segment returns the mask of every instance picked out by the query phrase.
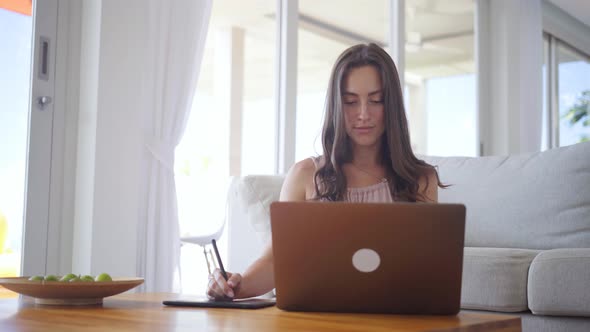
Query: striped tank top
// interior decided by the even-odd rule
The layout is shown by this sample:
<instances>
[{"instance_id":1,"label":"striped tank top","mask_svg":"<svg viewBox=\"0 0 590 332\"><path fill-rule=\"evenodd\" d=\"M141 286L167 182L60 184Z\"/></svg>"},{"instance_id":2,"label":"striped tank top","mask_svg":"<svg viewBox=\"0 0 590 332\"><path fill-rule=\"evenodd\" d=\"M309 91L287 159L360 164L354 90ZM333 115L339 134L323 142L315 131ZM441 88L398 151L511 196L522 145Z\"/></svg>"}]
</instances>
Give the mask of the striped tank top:
<instances>
[{"instance_id":1,"label":"striped tank top","mask_svg":"<svg viewBox=\"0 0 590 332\"><path fill-rule=\"evenodd\" d=\"M368 186L363 187L351 188L347 188L344 200L345 202L360 203L390 203L394 201L389 190L388 182L384 181L379 183ZM316 171L319 167L320 157L310 157L313 161ZM320 200L325 202L325 199Z\"/></svg>"}]
</instances>

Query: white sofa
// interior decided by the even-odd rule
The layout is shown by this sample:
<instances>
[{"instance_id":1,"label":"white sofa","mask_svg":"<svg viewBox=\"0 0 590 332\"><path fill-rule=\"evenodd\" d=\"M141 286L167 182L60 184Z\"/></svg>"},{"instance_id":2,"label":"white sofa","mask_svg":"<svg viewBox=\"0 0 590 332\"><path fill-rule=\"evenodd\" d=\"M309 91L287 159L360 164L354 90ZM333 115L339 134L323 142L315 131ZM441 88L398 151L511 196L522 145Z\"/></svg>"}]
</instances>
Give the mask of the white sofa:
<instances>
[{"instance_id":1,"label":"white sofa","mask_svg":"<svg viewBox=\"0 0 590 332\"><path fill-rule=\"evenodd\" d=\"M442 182L453 185L449 188L439 190L439 202L458 202L466 205L467 213L461 305L465 310L483 310L521 315L523 331L590 331L590 142L543 152L503 157L423 157L426 161L438 167ZM270 239L269 206L271 202L277 200L283 180L283 176L248 176L234 179L230 188L228 225L229 233L229 270L241 272L259 255L265 243Z\"/></svg>"}]
</instances>

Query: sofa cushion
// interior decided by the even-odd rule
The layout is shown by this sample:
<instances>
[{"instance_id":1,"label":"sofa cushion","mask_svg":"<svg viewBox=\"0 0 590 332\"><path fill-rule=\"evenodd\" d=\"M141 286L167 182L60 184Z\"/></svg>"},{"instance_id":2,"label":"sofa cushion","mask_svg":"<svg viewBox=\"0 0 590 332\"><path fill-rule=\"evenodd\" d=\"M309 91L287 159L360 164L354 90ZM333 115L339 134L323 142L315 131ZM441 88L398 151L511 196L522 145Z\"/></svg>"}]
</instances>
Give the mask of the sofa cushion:
<instances>
[{"instance_id":1,"label":"sofa cushion","mask_svg":"<svg viewBox=\"0 0 590 332\"><path fill-rule=\"evenodd\" d=\"M464 251L464 257L461 302L461 307L465 309L472 309L508 312L518 312L528 310L527 301L527 280L529 266L539 251L535 250L495 248L480 248L466 247Z\"/></svg>"},{"instance_id":2,"label":"sofa cushion","mask_svg":"<svg viewBox=\"0 0 590 332\"><path fill-rule=\"evenodd\" d=\"M529 307L534 314L545 315L590 316L590 248L559 249L542 252L534 259L530 268L528 285Z\"/></svg>"},{"instance_id":3,"label":"sofa cushion","mask_svg":"<svg viewBox=\"0 0 590 332\"><path fill-rule=\"evenodd\" d=\"M542 152L504 157L482 157L476 158L454 157L424 157L427 162L438 166L442 182L453 185L447 189L439 189L439 201L463 203L467 206L466 246L541 249L572 248L590 248L590 155L590 142L586 142Z\"/></svg>"}]
</instances>

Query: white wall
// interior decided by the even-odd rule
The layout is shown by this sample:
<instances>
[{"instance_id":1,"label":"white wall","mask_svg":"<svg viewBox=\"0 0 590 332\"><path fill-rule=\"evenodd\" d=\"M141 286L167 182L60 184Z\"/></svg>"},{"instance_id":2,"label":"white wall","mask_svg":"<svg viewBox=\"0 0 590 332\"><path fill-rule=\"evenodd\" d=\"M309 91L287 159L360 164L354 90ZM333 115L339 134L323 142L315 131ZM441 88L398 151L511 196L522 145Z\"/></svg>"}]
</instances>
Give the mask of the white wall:
<instances>
[{"instance_id":1,"label":"white wall","mask_svg":"<svg viewBox=\"0 0 590 332\"><path fill-rule=\"evenodd\" d=\"M482 155L503 155L526 152L539 151L541 144L542 84L542 73L543 53L541 0L480 0L478 4L477 23L478 36L477 47L478 82L479 134L483 149Z\"/></svg>"},{"instance_id":2,"label":"white wall","mask_svg":"<svg viewBox=\"0 0 590 332\"><path fill-rule=\"evenodd\" d=\"M92 226L94 194L94 175L96 132L98 70L99 66L100 18L101 9L100 2L91 1L83 4L81 12L81 33L80 74L78 138L77 143L75 187L73 231L72 272L85 274L90 273L92 240Z\"/></svg>"},{"instance_id":3,"label":"white wall","mask_svg":"<svg viewBox=\"0 0 590 332\"><path fill-rule=\"evenodd\" d=\"M55 107L62 109L63 117L53 121L54 131L52 154L52 170L49 225L48 229L47 268L46 273L66 274L72 271L72 255L74 206L76 194L75 186L78 119L80 81L81 3L76 0L61 0L58 15L58 41L56 52L56 69L58 78L55 89Z\"/></svg>"},{"instance_id":4,"label":"white wall","mask_svg":"<svg viewBox=\"0 0 590 332\"><path fill-rule=\"evenodd\" d=\"M84 2L82 6L82 33L80 83L80 105L78 135L76 184L72 270L76 273L88 273L95 274L106 272L119 276L136 276L136 266L138 207L143 134L140 116L143 100L141 79L144 68L139 60L143 49L141 9L142 5L140 0L120 2L112 0Z\"/></svg>"}]
</instances>

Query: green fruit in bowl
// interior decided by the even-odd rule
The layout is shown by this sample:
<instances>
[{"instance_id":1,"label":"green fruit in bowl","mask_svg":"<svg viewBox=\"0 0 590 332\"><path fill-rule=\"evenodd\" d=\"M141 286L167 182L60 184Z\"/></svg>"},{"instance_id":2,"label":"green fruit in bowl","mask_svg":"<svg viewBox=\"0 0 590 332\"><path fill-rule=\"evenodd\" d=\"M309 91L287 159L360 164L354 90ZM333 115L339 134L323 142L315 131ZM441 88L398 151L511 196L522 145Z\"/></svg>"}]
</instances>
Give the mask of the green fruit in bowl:
<instances>
[{"instance_id":1,"label":"green fruit in bowl","mask_svg":"<svg viewBox=\"0 0 590 332\"><path fill-rule=\"evenodd\" d=\"M95 281L100 282L107 282L112 281L112 279L110 275L106 273L100 273L95 279Z\"/></svg>"},{"instance_id":2,"label":"green fruit in bowl","mask_svg":"<svg viewBox=\"0 0 590 332\"><path fill-rule=\"evenodd\" d=\"M80 278L80 281L87 282L94 282L94 278L92 276L88 275L85 275Z\"/></svg>"},{"instance_id":3,"label":"green fruit in bowl","mask_svg":"<svg viewBox=\"0 0 590 332\"><path fill-rule=\"evenodd\" d=\"M46 275L44 278L45 281L59 281L59 278L55 275L49 274L51 275Z\"/></svg>"},{"instance_id":4,"label":"green fruit in bowl","mask_svg":"<svg viewBox=\"0 0 590 332\"><path fill-rule=\"evenodd\" d=\"M80 282L81 280L78 276L74 276L76 277L70 279L70 280L67 281L69 282Z\"/></svg>"},{"instance_id":5,"label":"green fruit in bowl","mask_svg":"<svg viewBox=\"0 0 590 332\"><path fill-rule=\"evenodd\" d=\"M28 279L30 281L43 281L44 279L44 277L42 276L33 276Z\"/></svg>"},{"instance_id":6,"label":"green fruit in bowl","mask_svg":"<svg viewBox=\"0 0 590 332\"><path fill-rule=\"evenodd\" d=\"M75 278L79 277L78 276L74 274L70 273L65 275L59 280L63 282L68 282Z\"/></svg>"}]
</instances>

